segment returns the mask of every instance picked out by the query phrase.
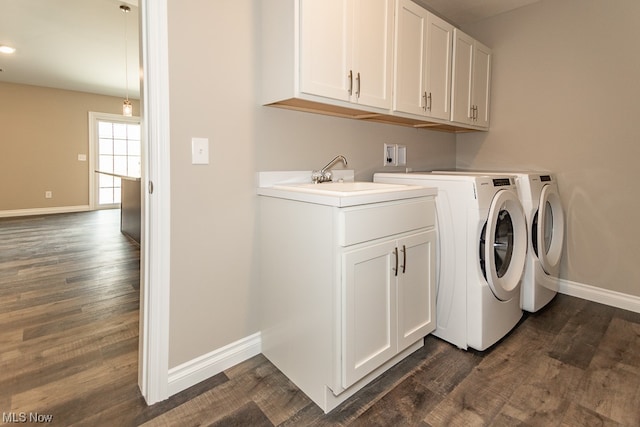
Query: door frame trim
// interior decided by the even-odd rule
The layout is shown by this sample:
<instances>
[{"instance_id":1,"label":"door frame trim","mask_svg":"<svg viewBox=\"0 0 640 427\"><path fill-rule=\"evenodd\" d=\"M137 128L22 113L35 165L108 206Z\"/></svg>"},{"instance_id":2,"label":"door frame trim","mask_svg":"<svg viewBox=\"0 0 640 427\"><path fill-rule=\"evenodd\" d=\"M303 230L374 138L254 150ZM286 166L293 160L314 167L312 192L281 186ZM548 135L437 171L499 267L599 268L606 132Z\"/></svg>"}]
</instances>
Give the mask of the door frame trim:
<instances>
[{"instance_id":1,"label":"door frame trim","mask_svg":"<svg viewBox=\"0 0 640 427\"><path fill-rule=\"evenodd\" d=\"M141 274L139 360L138 383L142 394L148 405L164 400L168 397L169 339L170 253L170 154L168 45L167 0L140 0L141 60L143 71L141 129L144 138L143 151L143 194ZM153 193L149 193L149 186L153 184Z\"/></svg>"}]
</instances>

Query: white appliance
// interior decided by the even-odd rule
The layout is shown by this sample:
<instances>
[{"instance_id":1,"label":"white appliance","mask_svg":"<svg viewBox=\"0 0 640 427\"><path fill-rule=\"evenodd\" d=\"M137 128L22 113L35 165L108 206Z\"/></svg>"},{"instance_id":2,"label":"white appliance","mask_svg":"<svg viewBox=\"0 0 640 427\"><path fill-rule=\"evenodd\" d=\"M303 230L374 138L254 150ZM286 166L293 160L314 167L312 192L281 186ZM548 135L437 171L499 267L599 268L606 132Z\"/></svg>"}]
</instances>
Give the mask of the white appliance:
<instances>
[{"instance_id":1,"label":"white appliance","mask_svg":"<svg viewBox=\"0 0 640 427\"><path fill-rule=\"evenodd\" d=\"M529 312L536 312L550 302L556 296L559 286L558 277L564 239L565 220L557 185L556 176L547 172L503 172L471 171L443 172L439 171L435 173L446 173L465 174L472 173L495 174L504 174L515 177L518 190L519 197L524 209L528 227L529 237L527 256L521 287L521 308Z\"/></svg>"},{"instance_id":2,"label":"white appliance","mask_svg":"<svg viewBox=\"0 0 640 427\"><path fill-rule=\"evenodd\" d=\"M435 335L463 349L471 347L477 350L485 350L506 335L518 322L523 315L520 305L520 284L526 259L527 241L526 221L522 206L518 198L515 178L501 175L415 173L375 173L374 182L420 185L437 188L436 206L439 234L439 252L436 305L437 319Z\"/></svg>"}]
</instances>

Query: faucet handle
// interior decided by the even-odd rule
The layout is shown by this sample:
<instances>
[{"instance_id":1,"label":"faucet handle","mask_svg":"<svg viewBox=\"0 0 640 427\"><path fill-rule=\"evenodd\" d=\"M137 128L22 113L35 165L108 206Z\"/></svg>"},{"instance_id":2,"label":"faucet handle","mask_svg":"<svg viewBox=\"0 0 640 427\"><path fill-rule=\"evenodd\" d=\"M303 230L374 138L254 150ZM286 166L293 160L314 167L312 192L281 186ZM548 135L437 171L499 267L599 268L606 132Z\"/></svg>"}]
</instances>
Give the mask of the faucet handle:
<instances>
[{"instance_id":1,"label":"faucet handle","mask_svg":"<svg viewBox=\"0 0 640 427\"><path fill-rule=\"evenodd\" d=\"M313 170L312 173L311 178L313 183L318 183L323 182L323 175L321 171L319 170Z\"/></svg>"}]
</instances>

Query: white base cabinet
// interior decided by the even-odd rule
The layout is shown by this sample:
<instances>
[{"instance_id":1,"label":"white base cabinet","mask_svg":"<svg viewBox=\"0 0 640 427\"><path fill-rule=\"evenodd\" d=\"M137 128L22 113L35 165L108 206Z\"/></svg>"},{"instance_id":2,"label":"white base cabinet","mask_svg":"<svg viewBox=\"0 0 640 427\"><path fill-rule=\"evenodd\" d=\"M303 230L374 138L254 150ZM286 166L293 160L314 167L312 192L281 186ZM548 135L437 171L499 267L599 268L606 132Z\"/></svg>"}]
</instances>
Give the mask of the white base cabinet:
<instances>
[{"instance_id":1,"label":"white base cabinet","mask_svg":"<svg viewBox=\"0 0 640 427\"><path fill-rule=\"evenodd\" d=\"M435 251L436 243L434 197L424 197L343 208L301 202L271 197L260 197L260 296L263 348L264 355L327 413L387 369L423 345L423 338L435 329Z\"/></svg>"}]
</instances>

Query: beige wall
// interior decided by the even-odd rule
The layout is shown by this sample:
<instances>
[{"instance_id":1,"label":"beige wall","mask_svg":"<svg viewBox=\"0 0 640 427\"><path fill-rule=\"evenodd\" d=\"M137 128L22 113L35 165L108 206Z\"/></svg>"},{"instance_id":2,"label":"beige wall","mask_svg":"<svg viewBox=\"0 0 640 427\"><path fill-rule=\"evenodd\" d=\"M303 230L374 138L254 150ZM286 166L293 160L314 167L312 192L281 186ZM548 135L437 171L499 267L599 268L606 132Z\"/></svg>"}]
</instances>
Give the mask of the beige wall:
<instances>
[{"instance_id":1,"label":"beige wall","mask_svg":"<svg viewBox=\"0 0 640 427\"><path fill-rule=\"evenodd\" d=\"M455 135L316 115L259 106L260 70L258 44L258 6L265 2L260 0L178 1L169 1L169 35L171 138L171 236L170 368L258 332L256 290L260 285L253 253L256 237L255 216L257 202L255 173L262 170L308 170L320 168L338 153L346 156L358 179L370 180L374 171L382 165L383 143L400 143L408 146L409 166L418 169L453 167L455 163ZM192 137L209 137L210 144L210 165L190 165L190 141Z\"/></svg>"},{"instance_id":2,"label":"beige wall","mask_svg":"<svg viewBox=\"0 0 640 427\"><path fill-rule=\"evenodd\" d=\"M89 161L77 161L78 154L89 154L88 112L121 113L122 99L85 93L0 82L0 200L0 211L9 211L27 209L88 206L89 202ZM53 198L45 200L44 191L52 191ZM134 101L134 112L139 112L139 101Z\"/></svg>"},{"instance_id":3,"label":"beige wall","mask_svg":"<svg viewBox=\"0 0 640 427\"><path fill-rule=\"evenodd\" d=\"M557 173L561 196L567 215L568 228L561 278L640 297L640 270L638 266L640 251L640 193L638 189L640 149L640 51L637 44L640 39L640 3L636 0L543 0L538 3L465 28L470 33L494 49L491 131L485 134L470 134L457 136L457 167L466 168L548 169Z\"/></svg>"}]
</instances>

